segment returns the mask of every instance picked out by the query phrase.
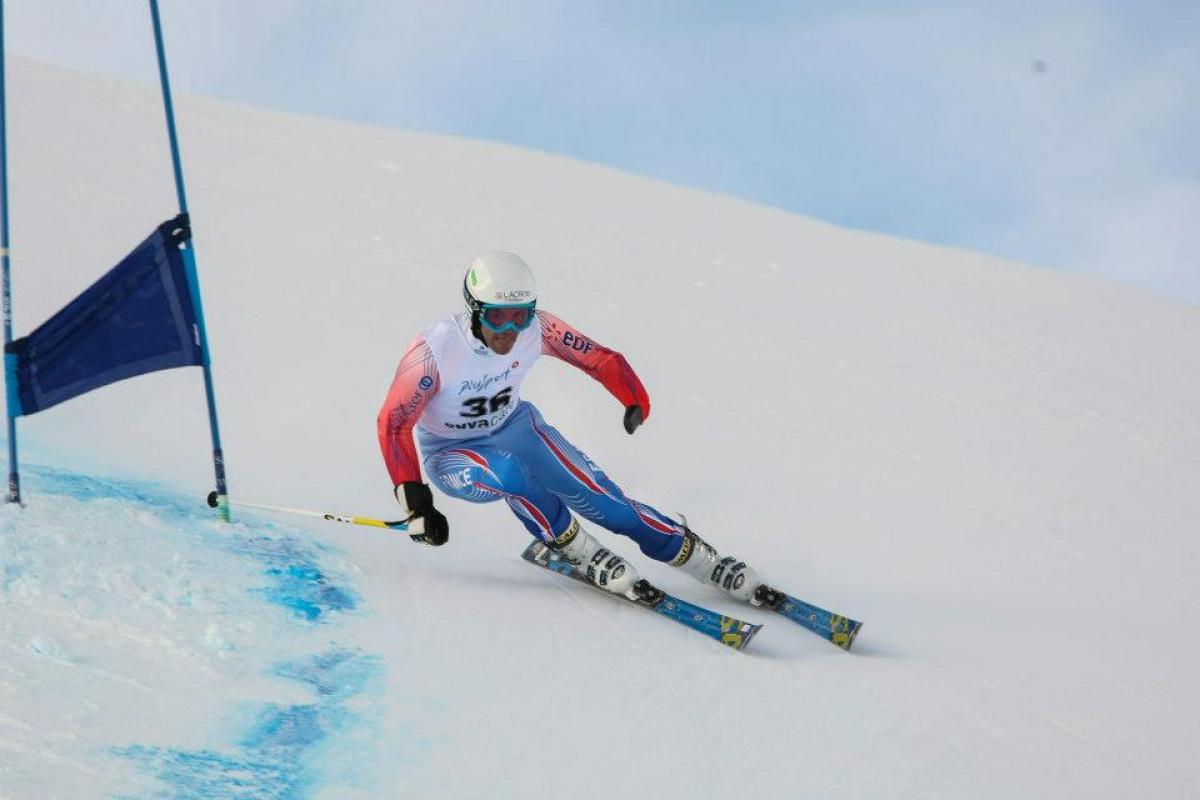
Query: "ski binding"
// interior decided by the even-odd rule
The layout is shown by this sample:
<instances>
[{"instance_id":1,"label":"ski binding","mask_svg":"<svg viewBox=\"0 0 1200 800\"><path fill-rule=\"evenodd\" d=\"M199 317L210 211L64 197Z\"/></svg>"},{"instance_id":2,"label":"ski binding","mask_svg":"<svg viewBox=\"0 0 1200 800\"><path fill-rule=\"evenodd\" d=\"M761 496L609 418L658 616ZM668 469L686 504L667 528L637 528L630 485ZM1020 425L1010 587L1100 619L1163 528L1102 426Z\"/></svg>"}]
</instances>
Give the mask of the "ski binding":
<instances>
[{"instance_id":1,"label":"ski binding","mask_svg":"<svg viewBox=\"0 0 1200 800\"><path fill-rule=\"evenodd\" d=\"M711 610L687 602L663 591L644 579L638 581L628 594L616 594L609 592L594 584L571 564L543 542L535 540L522 552L522 558L531 563L558 573L577 581L605 594L653 611L688 627L736 650L744 650L762 626L723 615Z\"/></svg>"}]
</instances>

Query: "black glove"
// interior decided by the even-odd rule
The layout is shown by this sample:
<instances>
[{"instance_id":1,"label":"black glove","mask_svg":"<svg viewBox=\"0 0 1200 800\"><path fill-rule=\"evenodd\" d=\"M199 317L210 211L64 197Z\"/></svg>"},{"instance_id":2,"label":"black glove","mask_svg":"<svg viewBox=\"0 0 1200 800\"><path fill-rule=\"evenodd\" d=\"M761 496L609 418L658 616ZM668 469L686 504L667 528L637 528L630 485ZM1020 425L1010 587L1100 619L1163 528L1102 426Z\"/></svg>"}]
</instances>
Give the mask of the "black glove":
<instances>
[{"instance_id":1,"label":"black glove","mask_svg":"<svg viewBox=\"0 0 1200 800\"><path fill-rule=\"evenodd\" d=\"M423 522L423 532L410 533L410 537L413 541L434 546L441 546L448 541L449 533L448 522L444 515L434 508L432 494L428 484L413 481L404 483L395 488L396 498L408 508L409 515L406 521L411 522L419 517Z\"/></svg>"},{"instance_id":2,"label":"black glove","mask_svg":"<svg viewBox=\"0 0 1200 800\"><path fill-rule=\"evenodd\" d=\"M633 434L637 428L641 425L644 419L644 415L640 406L636 405L631 405L626 408L624 416L624 427L628 434Z\"/></svg>"}]
</instances>

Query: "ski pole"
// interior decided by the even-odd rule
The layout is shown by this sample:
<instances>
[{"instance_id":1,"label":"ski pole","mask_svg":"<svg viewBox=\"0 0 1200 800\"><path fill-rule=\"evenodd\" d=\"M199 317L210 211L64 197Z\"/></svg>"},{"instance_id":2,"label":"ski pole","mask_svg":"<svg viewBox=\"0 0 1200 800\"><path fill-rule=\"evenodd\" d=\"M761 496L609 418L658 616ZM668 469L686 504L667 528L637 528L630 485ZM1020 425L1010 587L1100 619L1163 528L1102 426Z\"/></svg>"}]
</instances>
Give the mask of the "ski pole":
<instances>
[{"instance_id":1,"label":"ski pole","mask_svg":"<svg viewBox=\"0 0 1200 800\"><path fill-rule=\"evenodd\" d=\"M229 501L228 506L254 509L320 518L330 521L403 531L408 531L409 524L407 520L394 521L386 521L370 518L272 506L247 502L237 502ZM215 509L218 505L218 496L216 491L208 493L207 504Z\"/></svg>"}]
</instances>

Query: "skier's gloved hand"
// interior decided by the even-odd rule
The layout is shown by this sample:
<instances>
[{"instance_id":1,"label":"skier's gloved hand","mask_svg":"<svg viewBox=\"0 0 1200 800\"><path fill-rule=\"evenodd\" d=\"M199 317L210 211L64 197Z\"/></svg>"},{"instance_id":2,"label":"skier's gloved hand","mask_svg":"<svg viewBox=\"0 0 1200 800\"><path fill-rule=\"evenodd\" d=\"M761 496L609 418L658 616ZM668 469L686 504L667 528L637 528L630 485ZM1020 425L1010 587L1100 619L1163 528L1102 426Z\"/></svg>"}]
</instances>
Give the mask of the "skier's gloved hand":
<instances>
[{"instance_id":1,"label":"skier's gloved hand","mask_svg":"<svg viewBox=\"0 0 1200 800\"><path fill-rule=\"evenodd\" d=\"M624 427L628 434L633 434L637 428L641 425L644 419L644 413L640 406L635 404L627 407L624 416Z\"/></svg>"},{"instance_id":2,"label":"skier's gloved hand","mask_svg":"<svg viewBox=\"0 0 1200 800\"><path fill-rule=\"evenodd\" d=\"M448 523L444 515L434 508L432 495L429 485L411 480L395 487L395 493L398 501L405 505L409 513L407 520L410 524L409 536L413 541L439 547L448 541L449 532ZM413 530L416 526L411 524L421 520L420 530Z\"/></svg>"}]
</instances>

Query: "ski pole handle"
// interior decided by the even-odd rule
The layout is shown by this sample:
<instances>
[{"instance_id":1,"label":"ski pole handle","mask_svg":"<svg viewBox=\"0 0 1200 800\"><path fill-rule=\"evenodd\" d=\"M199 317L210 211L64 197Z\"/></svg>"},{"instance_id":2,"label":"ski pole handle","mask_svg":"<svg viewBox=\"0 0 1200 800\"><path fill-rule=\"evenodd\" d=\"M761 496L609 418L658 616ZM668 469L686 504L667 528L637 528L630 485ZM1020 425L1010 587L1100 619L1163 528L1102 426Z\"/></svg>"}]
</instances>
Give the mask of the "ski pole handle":
<instances>
[{"instance_id":1,"label":"ski pole handle","mask_svg":"<svg viewBox=\"0 0 1200 800\"><path fill-rule=\"evenodd\" d=\"M329 513L282 507L253 503L228 501L229 506L320 518L330 521L402 531L409 531L409 521L387 521L364 517ZM218 505L218 494L214 491L207 496L207 504L215 509Z\"/></svg>"}]
</instances>

